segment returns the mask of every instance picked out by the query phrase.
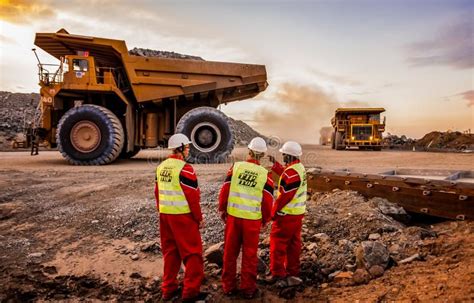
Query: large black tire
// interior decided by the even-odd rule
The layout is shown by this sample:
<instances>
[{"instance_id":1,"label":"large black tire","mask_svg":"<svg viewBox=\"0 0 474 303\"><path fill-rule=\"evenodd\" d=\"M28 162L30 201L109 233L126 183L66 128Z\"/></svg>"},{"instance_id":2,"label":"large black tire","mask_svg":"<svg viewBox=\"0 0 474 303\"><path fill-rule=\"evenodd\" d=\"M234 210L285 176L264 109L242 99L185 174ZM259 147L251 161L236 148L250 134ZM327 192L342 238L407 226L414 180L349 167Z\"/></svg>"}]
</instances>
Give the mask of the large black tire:
<instances>
[{"instance_id":1,"label":"large black tire","mask_svg":"<svg viewBox=\"0 0 474 303\"><path fill-rule=\"evenodd\" d=\"M343 142L342 134L340 132L336 131L335 138L335 149L338 150L342 150L346 149L345 144L344 146L342 140Z\"/></svg>"},{"instance_id":2,"label":"large black tire","mask_svg":"<svg viewBox=\"0 0 474 303\"><path fill-rule=\"evenodd\" d=\"M119 156L119 158L124 159L128 159L132 158L140 152L141 148L139 146L135 146L133 150L128 152L124 150L126 150L126 144L124 144L124 146Z\"/></svg>"},{"instance_id":3,"label":"large black tire","mask_svg":"<svg viewBox=\"0 0 474 303\"><path fill-rule=\"evenodd\" d=\"M335 149L335 132L333 132L331 138L331 149Z\"/></svg>"},{"instance_id":4,"label":"large black tire","mask_svg":"<svg viewBox=\"0 0 474 303\"><path fill-rule=\"evenodd\" d=\"M111 111L103 107L95 105L82 105L84 106L75 107L66 112L60 120L58 126L56 137L58 148L62 155L70 164L77 165L102 165L110 163L117 159L124 144L124 132L120 121ZM93 139L90 139L90 134L92 134ZM86 140L92 141L92 144Z\"/></svg>"},{"instance_id":5,"label":"large black tire","mask_svg":"<svg viewBox=\"0 0 474 303\"><path fill-rule=\"evenodd\" d=\"M231 153L234 147L234 133L230 122L227 116L217 109L210 107L199 107L191 110L181 117L176 128L176 132L185 134L193 143L190 149L189 161L195 163L219 163L224 162Z\"/></svg>"}]
</instances>

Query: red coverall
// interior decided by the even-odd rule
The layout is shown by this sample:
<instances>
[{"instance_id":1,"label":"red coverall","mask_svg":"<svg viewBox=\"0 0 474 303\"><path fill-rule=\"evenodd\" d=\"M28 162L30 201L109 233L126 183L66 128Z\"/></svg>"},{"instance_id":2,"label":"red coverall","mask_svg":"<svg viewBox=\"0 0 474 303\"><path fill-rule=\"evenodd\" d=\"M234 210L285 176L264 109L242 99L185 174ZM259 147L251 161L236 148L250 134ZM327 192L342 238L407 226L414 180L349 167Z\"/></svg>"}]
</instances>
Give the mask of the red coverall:
<instances>
[{"instance_id":1,"label":"red coverall","mask_svg":"<svg viewBox=\"0 0 474 303\"><path fill-rule=\"evenodd\" d=\"M232 176L233 166L227 173L226 181L220 191L219 200L219 210L223 215L223 219L226 221L224 245L224 254L222 280L224 293L228 293L237 289L236 266L236 262L242 246L241 284L240 289L245 294L252 295L256 289L256 283L258 259L257 255L260 227L270 221L271 217L271 207L273 200L273 181L269 172L266 183L264 187L261 208L262 216L262 220L252 220L235 217L227 214L227 206ZM257 160L249 159L248 162L259 164Z\"/></svg>"},{"instance_id":2,"label":"red coverall","mask_svg":"<svg viewBox=\"0 0 474 303\"><path fill-rule=\"evenodd\" d=\"M272 217L273 221L270 237L270 269L273 277L285 278L287 275L298 276L300 271L300 256L302 243L301 238L301 234L302 222L304 215L279 215L278 212L293 199L301 183L301 179L296 171L290 168L283 173L286 168L301 161L296 160L284 167L277 161L271 169L280 176L283 174L279 189L279 195L274 204L272 210Z\"/></svg>"},{"instance_id":3,"label":"red coverall","mask_svg":"<svg viewBox=\"0 0 474 303\"><path fill-rule=\"evenodd\" d=\"M183 168L180 174L180 184L192 213L184 214L160 214L160 225L161 245L164 261L164 268L162 288L163 298L167 299L171 297L178 287L177 275L183 261L185 268L184 285L182 295L183 300L195 297L200 293L200 288L204 275L203 270L202 243L199 228L199 224L202 220L202 215L200 205L200 191L197 181L197 177L192 166L187 163ZM158 185L155 181L155 194L158 210L159 204ZM169 158L184 159L179 155L170 155Z\"/></svg>"}]
</instances>

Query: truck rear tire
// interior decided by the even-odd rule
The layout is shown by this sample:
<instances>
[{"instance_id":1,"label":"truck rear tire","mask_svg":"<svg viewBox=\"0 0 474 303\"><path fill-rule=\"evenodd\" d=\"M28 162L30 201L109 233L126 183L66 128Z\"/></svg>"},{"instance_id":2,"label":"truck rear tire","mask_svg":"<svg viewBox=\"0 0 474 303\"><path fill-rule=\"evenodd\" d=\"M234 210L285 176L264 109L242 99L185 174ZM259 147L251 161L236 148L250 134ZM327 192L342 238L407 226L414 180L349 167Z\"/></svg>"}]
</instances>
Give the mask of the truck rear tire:
<instances>
[{"instance_id":1,"label":"truck rear tire","mask_svg":"<svg viewBox=\"0 0 474 303\"><path fill-rule=\"evenodd\" d=\"M176 132L185 134L193 143L190 150L189 160L194 163L219 163L224 162L231 153L234 147L234 133L228 118L223 112L211 107L199 107L191 110L181 117L176 128Z\"/></svg>"},{"instance_id":2,"label":"truck rear tire","mask_svg":"<svg viewBox=\"0 0 474 303\"><path fill-rule=\"evenodd\" d=\"M331 149L335 149L335 132L333 132L331 138Z\"/></svg>"},{"instance_id":3,"label":"truck rear tire","mask_svg":"<svg viewBox=\"0 0 474 303\"><path fill-rule=\"evenodd\" d=\"M109 110L100 106L87 104L79 107L75 107L66 112L59 121L56 140L58 144L58 148L62 155L70 164L77 165L102 165L110 163L117 159L124 145L124 132L120 120Z\"/></svg>"},{"instance_id":4,"label":"truck rear tire","mask_svg":"<svg viewBox=\"0 0 474 303\"><path fill-rule=\"evenodd\" d=\"M140 151L142 149L138 146L135 146L133 150L128 152L124 150L126 150L126 144L124 144L124 146L121 153L120 152L119 158L124 159L130 159L137 155Z\"/></svg>"},{"instance_id":5,"label":"truck rear tire","mask_svg":"<svg viewBox=\"0 0 474 303\"><path fill-rule=\"evenodd\" d=\"M336 131L335 136L335 149L338 150L342 150L346 149L345 145L343 145L343 140L342 136L340 132Z\"/></svg>"}]
</instances>

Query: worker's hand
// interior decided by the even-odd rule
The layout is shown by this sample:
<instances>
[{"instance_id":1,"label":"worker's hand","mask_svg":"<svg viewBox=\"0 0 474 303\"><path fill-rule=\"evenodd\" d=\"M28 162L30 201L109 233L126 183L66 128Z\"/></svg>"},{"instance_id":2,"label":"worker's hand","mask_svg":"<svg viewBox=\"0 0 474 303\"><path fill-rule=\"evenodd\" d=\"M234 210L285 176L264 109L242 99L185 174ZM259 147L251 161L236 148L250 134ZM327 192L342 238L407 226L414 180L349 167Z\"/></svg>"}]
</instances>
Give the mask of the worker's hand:
<instances>
[{"instance_id":1,"label":"worker's hand","mask_svg":"<svg viewBox=\"0 0 474 303\"><path fill-rule=\"evenodd\" d=\"M270 155L268 155L269 160L273 165L276 161L276 160L274 156Z\"/></svg>"},{"instance_id":2,"label":"worker's hand","mask_svg":"<svg viewBox=\"0 0 474 303\"><path fill-rule=\"evenodd\" d=\"M199 229L203 229L205 226L205 222L204 218L197 224L199 225Z\"/></svg>"},{"instance_id":3,"label":"worker's hand","mask_svg":"<svg viewBox=\"0 0 474 303\"><path fill-rule=\"evenodd\" d=\"M225 223L226 221L227 216L227 212L223 211L221 211L220 214L220 216L223 222Z\"/></svg>"}]
</instances>

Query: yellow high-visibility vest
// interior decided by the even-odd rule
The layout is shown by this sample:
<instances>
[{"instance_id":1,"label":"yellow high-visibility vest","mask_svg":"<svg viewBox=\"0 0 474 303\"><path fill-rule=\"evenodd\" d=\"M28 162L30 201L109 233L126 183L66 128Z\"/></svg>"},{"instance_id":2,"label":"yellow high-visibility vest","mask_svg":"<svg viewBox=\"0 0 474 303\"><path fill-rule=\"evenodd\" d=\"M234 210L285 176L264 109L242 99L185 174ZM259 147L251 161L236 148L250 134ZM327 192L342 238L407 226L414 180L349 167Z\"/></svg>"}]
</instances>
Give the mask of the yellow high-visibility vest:
<instances>
[{"instance_id":1,"label":"yellow high-visibility vest","mask_svg":"<svg viewBox=\"0 0 474 303\"><path fill-rule=\"evenodd\" d=\"M228 214L240 218L254 220L262 219L261 208L261 204L263 196L263 190L267 180L268 171L263 166L248 162L236 162L233 167L233 171L227 208Z\"/></svg>"},{"instance_id":2,"label":"yellow high-visibility vest","mask_svg":"<svg viewBox=\"0 0 474 303\"><path fill-rule=\"evenodd\" d=\"M156 170L156 181L158 185L159 195L159 212L165 214L185 214L191 212L183 191L180 184L179 175L186 163L182 160L172 158L168 158L159 165Z\"/></svg>"},{"instance_id":3,"label":"yellow high-visibility vest","mask_svg":"<svg viewBox=\"0 0 474 303\"><path fill-rule=\"evenodd\" d=\"M280 210L284 213L291 215L300 215L305 213L307 196L307 188L306 171L304 167L301 163L297 163L286 168L279 180L278 188L280 185L282 177L286 170L290 169L294 169L298 174L300 178L301 183L292 200ZM278 193L280 193L279 188L278 189Z\"/></svg>"}]
</instances>

